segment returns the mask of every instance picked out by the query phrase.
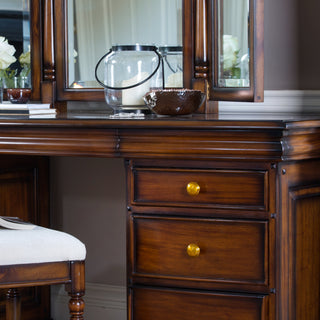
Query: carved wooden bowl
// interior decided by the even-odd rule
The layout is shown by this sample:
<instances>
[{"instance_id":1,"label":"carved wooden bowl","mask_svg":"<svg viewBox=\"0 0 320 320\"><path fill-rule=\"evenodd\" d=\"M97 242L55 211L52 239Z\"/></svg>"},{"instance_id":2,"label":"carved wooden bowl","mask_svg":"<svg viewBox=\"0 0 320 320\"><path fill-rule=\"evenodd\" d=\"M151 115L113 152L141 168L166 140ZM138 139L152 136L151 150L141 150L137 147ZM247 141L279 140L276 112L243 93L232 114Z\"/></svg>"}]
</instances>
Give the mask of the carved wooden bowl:
<instances>
[{"instance_id":1,"label":"carved wooden bowl","mask_svg":"<svg viewBox=\"0 0 320 320\"><path fill-rule=\"evenodd\" d=\"M199 90L183 89L165 89L163 90L153 90L149 92L144 96L144 100L148 107L155 113L159 115L171 115L169 116L187 115L191 114L198 110L205 101L205 94Z\"/></svg>"}]
</instances>

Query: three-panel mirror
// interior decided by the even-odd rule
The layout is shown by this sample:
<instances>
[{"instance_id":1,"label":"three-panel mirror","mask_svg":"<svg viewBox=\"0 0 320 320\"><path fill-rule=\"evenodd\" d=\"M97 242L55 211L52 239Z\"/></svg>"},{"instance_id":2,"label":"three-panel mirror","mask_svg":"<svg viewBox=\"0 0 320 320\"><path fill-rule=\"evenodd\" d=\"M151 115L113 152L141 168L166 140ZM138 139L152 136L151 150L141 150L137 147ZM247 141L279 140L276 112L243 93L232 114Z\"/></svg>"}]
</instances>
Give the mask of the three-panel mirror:
<instances>
[{"instance_id":1,"label":"three-panel mirror","mask_svg":"<svg viewBox=\"0 0 320 320\"><path fill-rule=\"evenodd\" d=\"M104 100L102 90L95 78L95 67L99 58L115 45L124 45L145 44L157 46L163 57L163 62L166 74L174 73L174 79L179 79L173 83L164 75L164 87L182 87L186 84L192 84L196 77L195 66L195 50L191 50L193 57L185 57L191 53L184 48L196 45L199 41L197 33L192 37L186 33L185 26L192 20L199 24L201 17L195 17L198 7L212 8L212 12L204 13L209 15L209 26L203 25L203 33L207 38L202 39L205 48L204 56L208 55L209 70L210 74L208 78L210 100L238 100L261 101L263 97L263 33L263 0L212 0L208 2L204 0L95 0L91 1L81 0L56 0L56 8L57 21L65 21L64 25L57 24L57 36L60 43L65 36L64 46L57 47L58 50L65 50L58 57L64 58L63 65L57 66L58 96L61 100ZM192 63L184 64L189 70L183 70L183 57ZM100 70L101 79L103 83L103 70ZM186 3L192 10L185 10Z\"/></svg>"},{"instance_id":2,"label":"three-panel mirror","mask_svg":"<svg viewBox=\"0 0 320 320\"><path fill-rule=\"evenodd\" d=\"M73 100L104 101L103 90L95 78L95 67L99 59L114 45L127 45L144 44L156 46L163 57L163 69L170 78L164 76L164 87L192 87L197 77L196 66L198 60L196 47L203 44L203 54L209 69L207 78L209 91L208 97L212 100L242 100L261 101L263 97L263 0L91 0L54 0L55 31L54 29L57 96L58 100ZM15 70L15 77L29 73L25 83L33 89L33 99L40 98L41 64L41 0L0 0L0 36L4 37L16 50L15 57L17 61L9 67ZM29 65L19 63L19 56L27 54L30 47L31 57ZM198 29L200 24L201 33L188 34L191 29ZM208 12L198 13L200 7L206 7ZM207 19L202 19L201 15L206 15ZM99 73L103 79L103 70Z\"/></svg>"}]
</instances>

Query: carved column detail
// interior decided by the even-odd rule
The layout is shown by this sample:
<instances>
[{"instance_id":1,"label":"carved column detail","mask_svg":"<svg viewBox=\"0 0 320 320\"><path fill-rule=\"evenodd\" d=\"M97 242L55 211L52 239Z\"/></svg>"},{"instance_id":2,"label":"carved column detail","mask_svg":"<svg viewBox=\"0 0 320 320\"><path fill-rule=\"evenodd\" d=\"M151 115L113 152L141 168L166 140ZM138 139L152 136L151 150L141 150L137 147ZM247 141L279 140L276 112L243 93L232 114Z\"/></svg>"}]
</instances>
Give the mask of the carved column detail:
<instances>
[{"instance_id":1,"label":"carved column detail","mask_svg":"<svg viewBox=\"0 0 320 320\"><path fill-rule=\"evenodd\" d=\"M51 81L55 80L55 66L54 43L54 35L53 4L53 0L45 0L44 3L44 28L43 32L44 36L43 39L43 57L44 71L43 79Z\"/></svg>"},{"instance_id":2,"label":"carved column detail","mask_svg":"<svg viewBox=\"0 0 320 320\"><path fill-rule=\"evenodd\" d=\"M56 74L55 51L55 46L54 13L54 0L44 0L43 13L44 16L43 21L43 81L41 85L41 95L43 103L49 103L53 106L60 112L66 112L66 103L60 103L56 101Z\"/></svg>"},{"instance_id":3,"label":"carved column detail","mask_svg":"<svg viewBox=\"0 0 320 320\"><path fill-rule=\"evenodd\" d=\"M19 293L17 289L13 288L14 289L8 289L6 303L6 319L19 320L21 317L21 298Z\"/></svg>"},{"instance_id":4,"label":"carved column detail","mask_svg":"<svg viewBox=\"0 0 320 320\"><path fill-rule=\"evenodd\" d=\"M218 113L218 102L214 101L210 101L210 80L209 82L210 74L210 56L211 48L210 50L211 42L210 37L212 32L209 32L209 20L208 20L210 8L209 0L195 0L194 4L194 73L193 88L202 91L206 94L207 98L206 104L201 108L200 108L198 112L203 113Z\"/></svg>"},{"instance_id":5,"label":"carved column detail","mask_svg":"<svg viewBox=\"0 0 320 320\"><path fill-rule=\"evenodd\" d=\"M195 78L206 79L208 78L209 67L208 58L208 45L207 36L208 14L208 5L207 0L196 0L195 3L195 52Z\"/></svg>"}]
</instances>

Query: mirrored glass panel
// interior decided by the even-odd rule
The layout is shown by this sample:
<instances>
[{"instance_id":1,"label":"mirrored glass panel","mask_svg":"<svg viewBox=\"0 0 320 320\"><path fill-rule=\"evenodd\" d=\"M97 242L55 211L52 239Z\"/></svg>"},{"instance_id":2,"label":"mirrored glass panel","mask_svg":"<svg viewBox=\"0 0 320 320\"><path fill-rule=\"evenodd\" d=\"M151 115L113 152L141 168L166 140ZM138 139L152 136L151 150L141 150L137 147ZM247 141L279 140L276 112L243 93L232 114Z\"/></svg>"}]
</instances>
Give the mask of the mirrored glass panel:
<instances>
[{"instance_id":1,"label":"mirrored glass panel","mask_svg":"<svg viewBox=\"0 0 320 320\"><path fill-rule=\"evenodd\" d=\"M250 87L250 83L249 44L249 27L250 23L249 18L249 0L218 0L218 41L219 45L218 60L218 87Z\"/></svg>"},{"instance_id":2,"label":"mirrored glass panel","mask_svg":"<svg viewBox=\"0 0 320 320\"><path fill-rule=\"evenodd\" d=\"M30 42L30 0L0 0L0 74L5 88L12 88L16 87L23 88L27 88L31 87L31 65Z\"/></svg>"},{"instance_id":3,"label":"mirrored glass panel","mask_svg":"<svg viewBox=\"0 0 320 320\"><path fill-rule=\"evenodd\" d=\"M69 88L101 88L95 78L95 67L100 58L114 45L156 45L164 56L164 79L167 87L182 87L182 0L68 0L67 4L68 16L67 22L68 40L67 54L68 58L67 83Z\"/></svg>"}]
</instances>

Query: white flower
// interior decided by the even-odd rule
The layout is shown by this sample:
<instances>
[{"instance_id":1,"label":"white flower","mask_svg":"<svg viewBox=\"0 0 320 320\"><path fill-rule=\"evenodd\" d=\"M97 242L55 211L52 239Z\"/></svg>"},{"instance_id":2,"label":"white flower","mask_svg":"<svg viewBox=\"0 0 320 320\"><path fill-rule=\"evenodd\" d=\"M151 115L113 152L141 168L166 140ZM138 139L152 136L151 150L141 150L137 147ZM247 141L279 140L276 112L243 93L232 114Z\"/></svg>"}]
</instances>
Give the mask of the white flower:
<instances>
[{"instance_id":1,"label":"white flower","mask_svg":"<svg viewBox=\"0 0 320 320\"><path fill-rule=\"evenodd\" d=\"M16 61L16 59L14 56L14 55L16 51L13 45L10 45L6 39L4 37L0 36L0 70L4 70L8 68L10 65Z\"/></svg>"},{"instance_id":2,"label":"white flower","mask_svg":"<svg viewBox=\"0 0 320 320\"><path fill-rule=\"evenodd\" d=\"M22 68L20 74L21 77L27 77L31 70L31 58L30 45L28 51L21 54L19 58L19 61Z\"/></svg>"},{"instance_id":3,"label":"white flower","mask_svg":"<svg viewBox=\"0 0 320 320\"><path fill-rule=\"evenodd\" d=\"M21 54L19 58L19 61L21 65L30 64L31 59L30 58L31 55L29 50L28 52L24 53Z\"/></svg>"},{"instance_id":4,"label":"white flower","mask_svg":"<svg viewBox=\"0 0 320 320\"><path fill-rule=\"evenodd\" d=\"M237 37L233 37L232 35L223 35L223 66L224 70L229 70L236 66L238 58L239 48L238 40Z\"/></svg>"}]
</instances>

